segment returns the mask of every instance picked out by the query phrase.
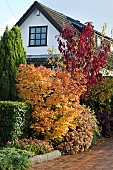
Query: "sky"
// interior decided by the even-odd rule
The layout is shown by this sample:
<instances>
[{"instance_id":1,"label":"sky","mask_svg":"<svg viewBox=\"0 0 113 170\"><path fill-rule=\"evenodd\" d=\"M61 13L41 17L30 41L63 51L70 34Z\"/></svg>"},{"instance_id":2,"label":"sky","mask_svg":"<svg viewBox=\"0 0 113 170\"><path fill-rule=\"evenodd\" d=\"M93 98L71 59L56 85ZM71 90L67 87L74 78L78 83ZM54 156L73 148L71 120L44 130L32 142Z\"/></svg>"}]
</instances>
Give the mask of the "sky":
<instances>
[{"instance_id":1,"label":"sky","mask_svg":"<svg viewBox=\"0 0 113 170\"><path fill-rule=\"evenodd\" d=\"M68 0L39 0L37 1L47 6L72 18L78 20L84 24L85 23L89 21L90 21L93 23L94 29L100 32L102 31L102 27L106 22L107 24L106 35L109 36L111 36L111 29L113 29L113 0ZM34 2L34 0L0 0L0 35L2 35L5 30L7 24L10 29L19 19Z\"/></svg>"}]
</instances>

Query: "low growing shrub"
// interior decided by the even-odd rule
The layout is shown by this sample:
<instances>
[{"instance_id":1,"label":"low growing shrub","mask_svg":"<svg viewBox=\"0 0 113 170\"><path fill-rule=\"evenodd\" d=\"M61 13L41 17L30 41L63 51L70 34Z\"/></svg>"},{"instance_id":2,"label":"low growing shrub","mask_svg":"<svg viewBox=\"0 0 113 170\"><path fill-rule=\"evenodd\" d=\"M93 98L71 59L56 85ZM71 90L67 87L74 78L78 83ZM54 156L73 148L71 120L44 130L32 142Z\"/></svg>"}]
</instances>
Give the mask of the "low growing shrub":
<instances>
[{"instance_id":1,"label":"low growing shrub","mask_svg":"<svg viewBox=\"0 0 113 170\"><path fill-rule=\"evenodd\" d=\"M26 151L27 150L23 150L14 148L5 148L1 150L0 151L0 170L25 170L27 166L28 167L30 164L30 162L29 157L33 155L31 153Z\"/></svg>"},{"instance_id":2,"label":"low growing shrub","mask_svg":"<svg viewBox=\"0 0 113 170\"><path fill-rule=\"evenodd\" d=\"M91 111L90 108L86 108L85 106L81 106L85 108L84 109L79 115L79 116L75 118L77 120L78 124L78 125L74 130L70 129L68 132L63 138L62 142L58 145L56 145L56 148L60 150L63 154L72 154L88 150L92 143L94 135L95 134L99 135L99 130L97 125L97 121L94 115L94 112ZM57 142L56 144L58 144Z\"/></svg>"},{"instance_id":3,"label":"low growing shrub","mask_svg":"<svg viewBox=\"0 0 113 170\"><path fill-rule=\"evenodd\" d=\"M53 146L47 141L43 141L35 139L29 138L30 139L25 138L24 139L17 141L14 145L16 148L32 152L34 155L42 154L50 152L53 150ZM9 141L6 143L10 146L13 146L11 142Z\"/></svg>"}]
</instances>

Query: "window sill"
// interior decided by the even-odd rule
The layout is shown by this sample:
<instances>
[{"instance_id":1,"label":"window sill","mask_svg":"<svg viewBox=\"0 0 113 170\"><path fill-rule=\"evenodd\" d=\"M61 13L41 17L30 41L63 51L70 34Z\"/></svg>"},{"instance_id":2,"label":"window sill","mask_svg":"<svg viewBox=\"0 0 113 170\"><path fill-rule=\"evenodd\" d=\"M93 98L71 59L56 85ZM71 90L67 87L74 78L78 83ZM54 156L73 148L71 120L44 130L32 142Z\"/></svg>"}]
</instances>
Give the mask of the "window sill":
<instances>
[{"instance_id":1,"label":"window sill","mask_svg":"<svg viewBox=\"0 0 113 170\"><path fill-rule=\"evenodd\" d=\"M48 45L43 45L37 46L33 45L35 46L26 46L29 47L46 47Z\"/></svg>"}]
</instances>

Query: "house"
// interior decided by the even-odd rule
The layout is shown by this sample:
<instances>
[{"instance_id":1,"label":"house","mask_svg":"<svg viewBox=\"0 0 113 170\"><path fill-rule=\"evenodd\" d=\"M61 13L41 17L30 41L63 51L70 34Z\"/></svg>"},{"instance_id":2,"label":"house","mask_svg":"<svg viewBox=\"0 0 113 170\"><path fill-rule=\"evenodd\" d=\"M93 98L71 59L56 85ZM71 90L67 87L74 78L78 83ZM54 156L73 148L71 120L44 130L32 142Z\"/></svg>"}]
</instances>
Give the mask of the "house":
<instances>
[{"instance_id":1,"label":"house","mask_svg":"<svg viewBox=\"0 0 113 170\"><path fill-rule=\"evenodd\" d=\"M83 24L78 21L79 20L75 20L67 16L48 7L47 7L40 3L36 1L35 1L20 19L20 20L15 24L19 26L22 34L24 46L27 54L27 62L30 63L34 63L38 66L41 62L43 65L47 65L47 57L49 57L47 50L52 48L53 45L56 50L56 53L60 53L59 52L57 48L58 46L57 41L55 38L56 35L59 35L59 32L61 32L63 26L65 26L70 20L70 23L74 29L75 29L79 32L81 32ZM97 36L97 42L99 37L100 38L101 35L102 34L96 31L95 32ZM108 40L110 40L109 36L105 38Z\"/></svg>"}]
</instances>

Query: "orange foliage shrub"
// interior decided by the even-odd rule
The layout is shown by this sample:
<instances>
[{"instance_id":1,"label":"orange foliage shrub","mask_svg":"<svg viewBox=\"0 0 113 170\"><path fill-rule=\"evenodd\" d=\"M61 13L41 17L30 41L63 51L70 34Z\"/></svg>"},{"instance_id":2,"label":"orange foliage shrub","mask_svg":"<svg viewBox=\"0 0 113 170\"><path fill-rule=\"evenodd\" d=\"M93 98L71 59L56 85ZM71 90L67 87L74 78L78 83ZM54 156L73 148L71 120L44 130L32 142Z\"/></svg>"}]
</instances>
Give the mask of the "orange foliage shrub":
<instances>
[{"instance_id":1,"label":"orange foliage shrub","mask_svg":"<svg viewBox=\"0 0 113 170\"><path fill-rule=\"evenodd\" d=\"M63 154L74 154L78 152L82 152L88 150L91 145L94 138L94 134L97 135L99 135L99 129L97 123L98 125L98 123L95 117L94 113L89 107L87 108L83 104L83 110L76 118L76 122L77 120L78 124L74 130L70 130L63 136L63 140L59 143L59 140L56 144L56 149L60 150L62 153Z\"/></svg>"},{"instance_id":2,"label":"orange foliage shrub","mask_svg":"<svg viewBox=\"0 0 113 170\"><path fill-rule=\"evenodd\" d=\"M76 70L74 74L74 78L72 80L71 74L66 71L62 72L61 70L57 69L53 71L50 69L46 68L42 66L36 68L32 65L20 65L19 70L19 72L17 76L17 82L18 80L17 88L19 92L19 97L24 98L27 102L31 104L34 110L32 114L35 119L35 123L31 126L36 132L37 135L42 134L44 135L46 139L53 139L62 140L62 135L64 135L68 132L69 128L74 129L76 128L77 124L77 122L75 118L76 117L83 111L83 107L79 104L79 100L80 96L86 89L85 87L86 81L83 74L80 71Z\"/></svg>"}]
</instances>

